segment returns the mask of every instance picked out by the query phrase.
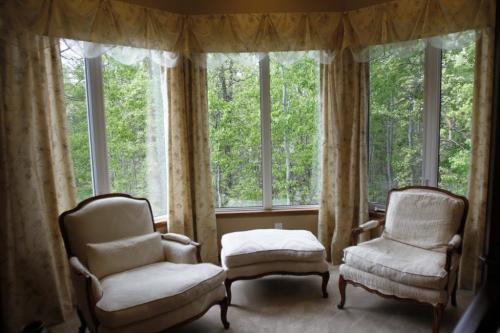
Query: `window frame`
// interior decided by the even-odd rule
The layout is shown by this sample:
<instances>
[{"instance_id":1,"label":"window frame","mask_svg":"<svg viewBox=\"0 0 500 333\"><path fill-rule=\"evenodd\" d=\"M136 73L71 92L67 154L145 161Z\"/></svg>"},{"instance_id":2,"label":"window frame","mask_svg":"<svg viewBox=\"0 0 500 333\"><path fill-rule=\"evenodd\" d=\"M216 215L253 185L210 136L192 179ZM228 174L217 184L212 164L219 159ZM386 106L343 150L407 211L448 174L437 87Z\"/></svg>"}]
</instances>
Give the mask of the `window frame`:
<instances>
[{"instance_id":1,"label":"window frame","mask_svg":"<svg viewBox=\"0 0 500 333\"><path fill-rule=\"evenodd\" d=\"M250 214L266 212L273 212L280 213L292 211L294 210L298 212L307 211L315 211L319 209L319 204L305 205L273 205L273 191L272 162L272 132L271 125L272 121L271 116L271 97L270 58L269 51L259 60L259 78L260 100L260 119L261 141L261 156L262 178L262 206L252 207L215 207L216 214L224 215L237 214Z\"/></svg>"},{"instance_id":2,"label":"window frame","mask_svg":"<svg viewBox=\"0 0 500 333\"><path fill-rule=\"evenodd\" d=\"M84 68L86 95L88 133L92 186L94 196L111 193L111 187L108 160L108 152L107 141L104 90L102 55L92 58L83 58L84 64ZM156 223L160 225L165 224L167 220L167 215L159 215L153 217Z\"/></svg>"},{"instance_id":3,"label":"window frame","mask_svg":"<svg viewBox=\"0 0 500 333\"><path fill-rule=\"evenodd\" d=\"M442 72L442 58L443 56L442 49L432 46L430 42L426 40L424 51L424 89L423 93L424 97L423 116L423 143L422 166L422 181L421 185L439 187L440 137L441 116ZM376 211L385 211L386 203L373 202L369 202L370 208ZM370 116L370 103L368 103L368 110L367 133L369 133L370 127L369 114ZM367 135L367 147L369 150L369 135Z\"/></svg>"}]
</instances>

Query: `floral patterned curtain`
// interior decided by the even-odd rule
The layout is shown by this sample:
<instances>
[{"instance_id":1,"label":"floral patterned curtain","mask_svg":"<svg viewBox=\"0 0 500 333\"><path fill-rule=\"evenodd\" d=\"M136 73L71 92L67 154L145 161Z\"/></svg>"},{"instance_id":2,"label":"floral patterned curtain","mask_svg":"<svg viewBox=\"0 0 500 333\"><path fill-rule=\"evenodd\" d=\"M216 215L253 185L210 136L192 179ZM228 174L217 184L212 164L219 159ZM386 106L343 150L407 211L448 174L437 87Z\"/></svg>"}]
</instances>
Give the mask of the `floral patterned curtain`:
<instances>
[{"instance_id":1,"label":"floral patterned curtain","mask_svg":"<svg viewBox=\"0 0 500 333\"><path fill-rule=\"evenodd\" d=\"M63 102L62 78L58 39L24 34L10 34L0 41L0 59L1 65L0 88L0 264L2 268L0 275L1 304L4 332L19 332L21 326L32 320L41 319L48 324L63 321L72 309L71 288L65 250L59 230L58 215L76 204L73 170L66 133L66 114Z\"/></svg>"}]
</instances>

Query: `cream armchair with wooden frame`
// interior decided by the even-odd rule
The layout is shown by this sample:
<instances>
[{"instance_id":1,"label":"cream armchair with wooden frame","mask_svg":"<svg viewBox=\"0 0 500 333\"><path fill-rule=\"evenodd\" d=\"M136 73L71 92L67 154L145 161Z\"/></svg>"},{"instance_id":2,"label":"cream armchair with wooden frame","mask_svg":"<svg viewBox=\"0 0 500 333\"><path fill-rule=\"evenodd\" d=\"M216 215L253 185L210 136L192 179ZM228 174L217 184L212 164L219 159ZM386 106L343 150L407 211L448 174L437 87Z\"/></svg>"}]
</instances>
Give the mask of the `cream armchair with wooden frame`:
<instances>
[{"instance_id":1,"label":"cream armchair with wooden frame","mask_svg":"<svg viewBox=\"0 0 500 333\"><path fill-rule=\"evenodd\" d=\"M402 300L409 300L433 306L434 311L433 332L438 332L442 315L450 297L452 305L456 306L457 277L461 248L461 239L468 208L468 202L466 198L438 188L423 186L412 186L393 190L388 193L385 218L369 221L352 230L352 245L344 250L343 264L339 268L339 287L341 298L338 308L343 309L346 299L346 285L349 284L363 288L380 296ZM358 244L359 234L382 226L384 228L381 237Z\"/></svg>"},{"instance_id":2,"label":"cream armchair with wooden frame","mask_svg":"<svg viewBox=\"0 0 500 333\"><path fill-rule=\"evenodd\" d=\"M77 309L82 325L79 331L84 332L87 326L91 332L158 332L199 318L214 305L219 304L221 308L221 318L224 328L230 327L226 317L228 305L224 284L225 272L221 267L206 263L200 263L199 245L185 236L171 233L161 234L156 232L151 208L147 199L135 198L125 194L108 194L90 198L82 202L75 208L60 215L59 222L69 259L73 284L76 292Z\"/></svg>"}]
</instances>

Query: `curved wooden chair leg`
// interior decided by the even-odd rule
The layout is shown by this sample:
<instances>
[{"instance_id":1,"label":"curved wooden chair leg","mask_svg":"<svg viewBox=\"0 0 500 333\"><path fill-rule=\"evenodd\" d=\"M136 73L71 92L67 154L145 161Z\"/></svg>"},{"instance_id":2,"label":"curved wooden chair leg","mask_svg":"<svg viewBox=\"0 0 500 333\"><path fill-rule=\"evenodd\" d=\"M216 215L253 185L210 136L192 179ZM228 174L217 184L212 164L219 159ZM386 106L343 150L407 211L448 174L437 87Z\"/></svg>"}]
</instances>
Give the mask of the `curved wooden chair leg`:
<instances>
[{"instance_id":1,"label":"curved wooden chair leg","mask_svg":"<svg viewBox=\"0 0 500 333\"><path fill-rule=\"evenodd\" d=\"M227 320L227 314L229 303L228 298L226 297L220 302L221 314L221 320L225 329L227 329L230 327L230 323Z\"/></svg>"},{"instance_id":2,"label":"curved wooden chair leg","mask_svg":"<svg viewBox=\"0 0 500 333\"><path fill-rule=\"evenodd\" d=\"M433 313L434 316L433 321L433 333L438 333L444 309L444 304L436 304L438 305L434 306Z\"/></svg>"},{"instance_id":3,"label":"curved wooden chair leg","mask_svg":"<svg viewBox=\"0 0 500 333\"><path fill-rule=\"evenodd\" d=\"M226 290L227 298L227 303L229 307L231 304L232 295L231 292L231 285L233 281L229 279L226 279L224 282Z\"/></svg>"},{"instance_id":4,"label":"curved wooden chair leg","mask_svg":"<svg viewBox=\"0 0 500 333\"><path fill-rule=\"evenodd\" d=\"M81 311L77 307L77 314L79 318L81 324L78 330L79 333L85 333L87 328L87 326L85 320Z\"/></svg>"},{"instance_id":5,"label":"curved wooden chair leg","mask_svg":"<svg viewBox=\"0 0 500 333\"><path fill-rule=\"evenodd\" d=\"M321 274L322 278L322 288L323 298L328 298L327 285L330 278L330 274L329 271L328 271Z\"/></svg>"},{"instance_id":6,"label":"curved wooden chair leg","mask_svg":"<svg viewBox=\"0 0 500 333\"><path fill-rule=\"evenodd\" d=\"M451 304L453 307L457 307L457 301L456 297L458 285L458 278L457 276L454 287L451 294Z\"/></svg>"},{"instance_id":7,"label":"curved wooden chair leg","mask_svg":"<svg viewBox=\"0 0 500 333\"><path fill-rule=\"evenodd\" d=\"M339 310L340 309L344 309L343 308L345 304L346 297L345 293L346 289L346 282L342 275L339 275L339 280L338 282L341 299L337 306Z\"/></svg>"}]
</instances>

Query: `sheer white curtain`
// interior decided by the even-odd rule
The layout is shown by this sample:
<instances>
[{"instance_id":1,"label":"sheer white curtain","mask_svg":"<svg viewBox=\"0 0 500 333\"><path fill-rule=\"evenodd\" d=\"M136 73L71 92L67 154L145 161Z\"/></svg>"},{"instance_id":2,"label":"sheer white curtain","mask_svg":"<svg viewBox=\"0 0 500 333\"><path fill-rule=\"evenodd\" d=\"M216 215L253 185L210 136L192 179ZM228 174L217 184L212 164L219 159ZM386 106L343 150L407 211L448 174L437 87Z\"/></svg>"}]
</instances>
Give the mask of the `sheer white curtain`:
<instances>
[{"instance_id":1,"label":"sheer white curtain","mask_svg":"<svg viewBox=\"0 0 500 333\"><path fill-rule=\"evenodd\" d=\"M95 58L100 56L106 54L123 64L132 65L140 62L147 58L148 58L154 63L167 68L175 67L179 58L179 54L178 53L159 50L146 49L115 45L101 44L83 41L78 41L64 38L63 43L75 53L83 58Z\"/></svg>"}]
</instances>

